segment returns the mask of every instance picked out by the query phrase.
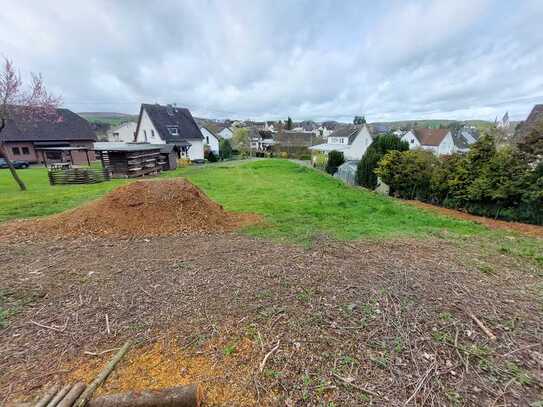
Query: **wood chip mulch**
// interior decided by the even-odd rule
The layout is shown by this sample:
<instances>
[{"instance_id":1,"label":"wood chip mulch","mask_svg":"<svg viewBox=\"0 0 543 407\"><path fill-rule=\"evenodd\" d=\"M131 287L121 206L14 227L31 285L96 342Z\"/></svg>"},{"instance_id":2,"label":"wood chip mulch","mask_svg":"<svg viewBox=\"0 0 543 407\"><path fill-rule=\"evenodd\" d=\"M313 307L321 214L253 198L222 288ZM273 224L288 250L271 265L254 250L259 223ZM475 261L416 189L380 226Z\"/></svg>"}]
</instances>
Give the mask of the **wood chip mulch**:
<instances>
[{"instance_id":1,"label":"wood chip mulch","mask_svg":"<svg viewBox=\"0 0 543 407\"><path fill-rule=\"evenodd\" d=\"M322 405L333 401L334 405L415 405L528 405L541 399L543 360L542 270L515 257L483 255L476 247L459 249L444 240L400 240L384 242L320 242L313 248L307 249L231 234L122 240L107 238L44 241L0 242L1 305L4 314L0 337L0 403L29 397L47 385L90 377L128 337L139 343L106 384L101 394L138 386L160 388L185 380L198 380L207 387L206 405ZM468 314L472 313L498 338L493 342ZM471 263L484 261L494 272L483 272Z\"/></svg>"}]
</instances>

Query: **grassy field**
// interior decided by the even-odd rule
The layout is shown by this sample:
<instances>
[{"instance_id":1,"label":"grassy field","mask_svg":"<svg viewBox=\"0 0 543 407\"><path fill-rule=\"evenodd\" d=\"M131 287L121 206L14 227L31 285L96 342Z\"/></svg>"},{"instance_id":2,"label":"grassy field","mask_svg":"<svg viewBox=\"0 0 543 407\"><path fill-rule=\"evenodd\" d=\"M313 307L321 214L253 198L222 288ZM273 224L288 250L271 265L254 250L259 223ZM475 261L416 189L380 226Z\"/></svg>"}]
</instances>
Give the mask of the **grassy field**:
<instances>
[{"instance_id":1,"label":"grassy field","mask_svg":"<svg viewBox=\"0 0 543 407\"><path fill-rule=\"evenodd\" d=\"M249 228L247 232L254 235L302 243L308 243L325 236L340 239L375 238L401 236L423 236L436 235L459 240L461 244L470 244L474 235L491 250L534 258L543 263L542 240L521 237L510 232L491 231L475 223L450 219L404 204L400 201L348 186L329 176L284 160L260 160L251 162L237 161L201 166L192 166L161 174L165 177L184 176L201 188L213 199L230 211L259 213L264 216L265 224ZM12 219L42 216L60 212L101 196L127 180L120 180L92 185L51 187L48 183L46 171L38 168L18 171L29 187L27 192L19 192L7 170L0 171L0 222Z\"/></svg>"},{"instance_id":2,"label":"grassy field","mask_svg":"<svg viewBox=\"0 0 543 407\"><path fill-rule=\"evenodd\" d=\"M26 218L54 214L77 206L85 202L100 197L125 181L119 180L91 185L59 186L50 186L48 181L47 172L44 168L32 168L24 170L19 170L18 173L26 184L28 189L24 192L19 191L8 170L0 169L0 222L13 219Z\"/></svg>"},{"instance_id":3,"label":"grassy field","mask_svg":"<svg viewBox=\"0 0 543 407\"><path fill-rule=\"evenodd\" d=\"M225 209L232 211L257 213L263 215L268 223L266 227L257 226L251 229L250 233L260 235L299 241L309 241L321 235L342 239L353 239L361 237L373 237L397 235L416 235L447 230L463 235L469 235L482 231L481 227L473 223L453 220L431 214L403 204L393 199L362 190L349 187L337 180L312 170L287 161L277 160L263 160L235 166L189 167L164 175L173 176L183 175L205 191L211 198L224 205Z\"/></svg>"}]
</instances>

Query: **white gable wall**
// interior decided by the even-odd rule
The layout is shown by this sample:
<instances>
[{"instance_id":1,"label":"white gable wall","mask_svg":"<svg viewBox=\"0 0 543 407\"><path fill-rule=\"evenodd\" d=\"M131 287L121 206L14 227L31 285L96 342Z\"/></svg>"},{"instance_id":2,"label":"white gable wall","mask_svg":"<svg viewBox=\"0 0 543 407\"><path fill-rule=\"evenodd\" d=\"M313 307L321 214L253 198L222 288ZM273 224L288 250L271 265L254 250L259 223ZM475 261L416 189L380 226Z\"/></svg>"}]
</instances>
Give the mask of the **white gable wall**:
<instances>
[{"instance_id":1,"label":"white gable wall","mask_svg":"<svg viewBox=\"0 0 543 407\"><path fill-rule=\"evenodd\" d=\"M219 154L219 141L215 135L209 131L204 127L201 127L200 130L202 134L204 137L204 144L205 144L209 145L210 151L217 155Z\"/></svg>"},{"instance_id":2,"label":"white gable wall","mask_svg":"<svg viewBox=\"0 0 543 407\"><path fill-rule=\"evenodd\" d=\"M228 128L224 128L217 134L220 136L225 139L231 139L233 136L233 132Z\"/></svg>"},{"instance_id":3,"label":"white gable wall","mask_svg":"<svg viewBox=\"0 0 543 407\"><path fill-rule=\"evenodd\" d=\"M408 132L404 134L401 138L402 141L405 141L409 143L409 147L410 149L414 149L420 147L421 147L421 145L419 141L415 135L412 131L408 131Z\"/></svg>"},{"instance_id":4,"label":"white gable wall","mask_svg":"<svg viewBox=\"0 0 543 407\"><path fill-rule=\"evenodd\" d=\"M121 142L125 143L130 142L134 142L135 134L137 123L135 122L126 122L118 127L108 131L107 136L109 142Z\"/></svg>"},{"instance_id":5,"label":"white gable wall","mask_svg":"<svg viewBox=\"0 0 543 407\"><path fill-rule=\"evenodd\" d=\"M369 132L368 128L364 125L355 138L349 148L344 152L344 156L345 160L360 160L373 140Z\"/></svg>"},{"instance_id":6,"label":"white gable wall","mask_svg":"<svg viewBox=\"0 0 543 407\"><path fill-rule=\"evenodd\" d=\"M456 150L452 136L451 132L448 132L447 134L440 144L437 149L437 154L440 155L448 155L454 153Z\"/></svg>"},{"instance_id":7,"label":"white gable wall","mask_svg":"<svg viewBox=\"0 0 543 407\"><path fill-rule=\"evenodd\" d=\"M140 120L140 124L138 132L136 136L136 142L148 142L154 144L166 144L166 142L160 137L158 132L154 126L147 113L144 108Z\"/></svg>"}]
</instances>

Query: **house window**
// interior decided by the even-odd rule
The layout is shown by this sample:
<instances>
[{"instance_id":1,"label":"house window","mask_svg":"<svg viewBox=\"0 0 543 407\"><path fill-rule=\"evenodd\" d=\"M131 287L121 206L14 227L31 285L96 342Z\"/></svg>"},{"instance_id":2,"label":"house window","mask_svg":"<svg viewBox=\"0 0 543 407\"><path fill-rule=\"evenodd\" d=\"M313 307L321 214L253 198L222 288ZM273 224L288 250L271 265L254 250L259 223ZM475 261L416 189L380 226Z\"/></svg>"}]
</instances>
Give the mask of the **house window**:
<instances>
[{"instance_id":1,"label":"house window","mask_svg":"<svg viewBox=\"0 0 543 407\"><path fill-rule=\"evenodd\" d=\"M206 136L206 144L209 144L209 136Z\"/></svg>"},{"instance_id":2,"label":"house window","mask_svg":"<svg viewBox=\"0 0 543 407\"><path fill-rule=\"evenodd\" d=\"M22 147L22 154L24 155L28 155L30 154L29 149L28 147Z\"/></svg>"},{"instance_id":3,"label":"house window","mask_svg":"<svg viewBox=\"0 0 543 407\"><path fill-rule=\"evenodd\" d=\"M151 138L154 139L155 137L154 129L152 129L151 132Z\"/></svg>"},{"instance_id":4,"label":"house window","mask_svg":"<svg viewBox=\"0 0 543 407\"><path fill-rule=\"evenodd\" d=\"M19 147L13 147L12 149L12 153L15 155L20 155L20 151Z\"/></svg>"},{"instance_id":5,"label":"house window","mask_svg":"<svg viewBox=\"0 0 543 407\"><path fill-rule=\"evenodd\" d=\"M178 127L176 126L175 126L168 127L168 130L170 134L175 136L179 134Z\"/></svg>"},{"instance_id":6,"label":"house window","mask_svg":"<svg viewBox=\"0 0 543 407\"><path fill-rule=\"evenodd\" d=\"M144 141L147 142L148 141L147 134L146 130L144 130Z\"/></svg>"}]
</instances>

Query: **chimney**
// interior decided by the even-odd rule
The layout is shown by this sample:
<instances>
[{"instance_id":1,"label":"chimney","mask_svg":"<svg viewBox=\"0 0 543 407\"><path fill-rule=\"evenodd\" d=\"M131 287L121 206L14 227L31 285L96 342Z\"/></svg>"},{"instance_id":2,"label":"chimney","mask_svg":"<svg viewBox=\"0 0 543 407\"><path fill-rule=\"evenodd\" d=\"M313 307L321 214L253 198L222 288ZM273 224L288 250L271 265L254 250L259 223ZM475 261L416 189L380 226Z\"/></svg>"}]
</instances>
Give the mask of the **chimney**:
<instances>
[{"instance_id":1,"label":"chimney","mask_svg":"<svg viewBox=\"0 0 543 407\"><path fill-rule=\"evenodd\" d=\"M173 116L174 112L174 110L171 104L168 104L166 107L167 113L169 116Z\"/></svg>"}]
</instances>

